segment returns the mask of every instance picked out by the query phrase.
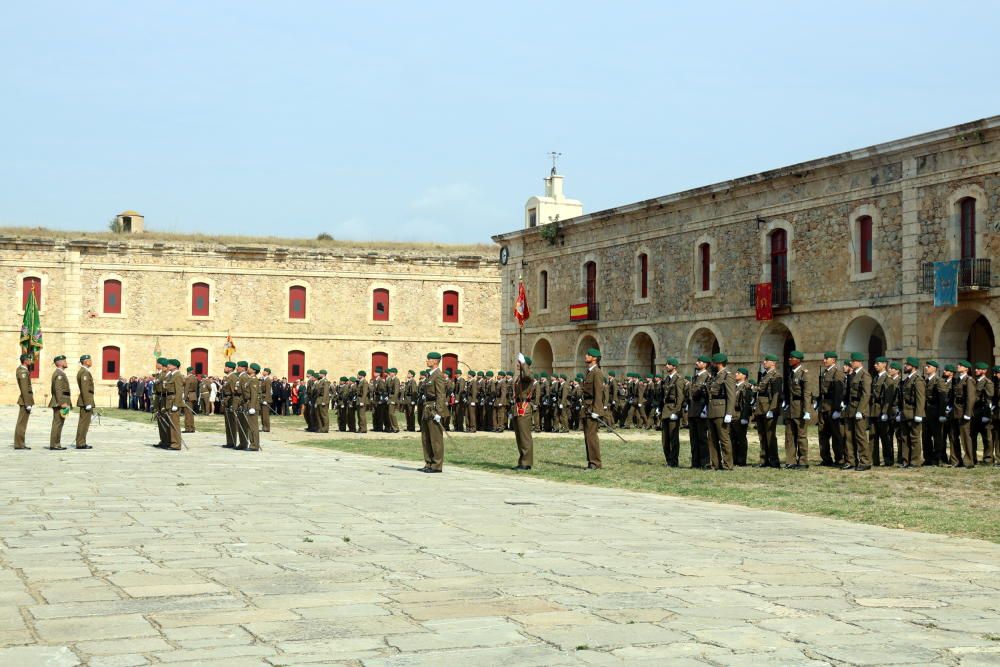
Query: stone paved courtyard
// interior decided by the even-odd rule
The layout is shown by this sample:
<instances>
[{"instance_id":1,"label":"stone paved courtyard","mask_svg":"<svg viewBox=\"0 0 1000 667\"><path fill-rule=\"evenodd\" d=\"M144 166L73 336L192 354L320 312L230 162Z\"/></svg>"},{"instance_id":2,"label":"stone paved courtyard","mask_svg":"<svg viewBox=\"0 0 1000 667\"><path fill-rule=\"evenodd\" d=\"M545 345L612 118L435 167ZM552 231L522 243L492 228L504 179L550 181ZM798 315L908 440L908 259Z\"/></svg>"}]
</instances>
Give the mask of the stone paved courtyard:
<instances>
[{"instance_id":1,"label":"stone paved courtyard","mask_svg":"<svg viewBox=\"0 0 1000 667\"><path fill-rule=\"evenodd\" d=\"M10 449L15 410L1 408L0 425L8 439L0 453L0 565L0 665L294 665L298 664L409 665L645 665L1000 664L1000 545L694 501L446 468L443 476L416 473L419 445L414 438L414 461L398 462L294 446L308 435L286 430L264 438L259 455L220 449L219 434L188 435L189 450L177 453L154 449L154 427L107 419L92 429L93 451L47 451L49 411L40 409L29 427L29 453Z\"/></svg>"}]
</instances>

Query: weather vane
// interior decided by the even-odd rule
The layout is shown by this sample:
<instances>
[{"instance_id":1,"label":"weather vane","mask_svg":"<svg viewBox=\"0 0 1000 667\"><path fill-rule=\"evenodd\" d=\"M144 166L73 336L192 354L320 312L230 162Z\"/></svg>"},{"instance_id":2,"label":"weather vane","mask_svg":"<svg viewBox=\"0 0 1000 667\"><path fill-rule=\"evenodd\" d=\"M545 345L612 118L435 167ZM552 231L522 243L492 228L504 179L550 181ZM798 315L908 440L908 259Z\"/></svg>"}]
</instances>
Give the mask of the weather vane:
<instances>
[{"instance_id":1,"label":"weather vane","mask_svg":"<svg viewBox=\"0 0 1000 667\"><path fill-rule=\"evenodd\" d=\"M551 174L553 176L557 174L557 169L556 165L558 158L562 156L562 153L554 151L548 152L548 154L552 161L552 165Z\"/></svg>"}]
</instances>

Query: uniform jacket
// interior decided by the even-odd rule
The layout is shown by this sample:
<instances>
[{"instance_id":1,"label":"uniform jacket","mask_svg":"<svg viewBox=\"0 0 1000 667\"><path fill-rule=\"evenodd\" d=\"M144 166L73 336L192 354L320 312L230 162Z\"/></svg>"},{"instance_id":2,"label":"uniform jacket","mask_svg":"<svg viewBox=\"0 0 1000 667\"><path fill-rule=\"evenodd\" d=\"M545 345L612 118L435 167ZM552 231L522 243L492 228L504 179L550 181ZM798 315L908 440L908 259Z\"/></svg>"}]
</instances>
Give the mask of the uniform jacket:
<instances>
[{"instance_id":1,"label":"uniform jacket","mask_svg":"<svg viewBox=\"0 0 1000 667\"><path fill-rule=\"evenodd\" d=\"M192 373L185 376L184 383L185 399L192 404L197 401L198 395L198 380L195 374Z\"/></svg>"},{"instance_id":2,"label":"uniform jacket","mask_svg":"<svg viewBox=\"0 0 1000 667\"><path fill-rule=\"evenodd\" d=\"M533 406L535 390L538 385L531 372L530 365L519 363L519 373L514 385L515 397L515 401L518 409L524 411L524 416L530 415Z\"/></svg>"},{"instance_id":3,"label":"uniform jacket","mask_svg":"<svg viewBox=\"0 0 1000 667\"><path fill-rule=\"evenodd\" d=\"M942 416L946 415L949 402L949 383L939 373L935 373L932 377L926 379L925 384L925 417L930 420L937 420Z\"/></svg>"},{"instance_id":4,"label":"uniform jacket","mask_svg":"<svg viewBox=\"0 0 1000 667\"><path fill-rule=\"evenodd\" d=\"M994 385L992 380L985 375L976 379L976 398L974 406L974 417L980 419L984 417L991 419L994 405Z\"/></svg>"},{"instance_id":5,"label":"uniform jacket","mask_svg":"<svg viewBox=\"0 0 1000 667\"><path fill-rule=\"evenodd\" d=\"M425 404L423 410L422 420L431 420L436 415L440 415L442 419L449 416L447 405L447 380L444 374L440 368L435 368L427 377L424 390Z\"/></svg>"},{"instance_id":6,"label":"uniform jacket","mask_svg":"<svg viewBox=\"0 0 1000 667\"><path fill-rule=\"evenodd\" d=\"M17 404L21 406L34 406L33 392L30 375L30 370L23 365L19 365L16 370L16 378L19 390L19 395Z\"/></svg>"},{"instance_id":7,"label":"uniform jacket","mask_svg":"<svg viewBox=\"0 0 1000 667\"><path fill-rule=\"evenodd\" d=\"M706 370L693 375L689 387L689 417L694 418L701 417L708 404L708 384L711 379L710 373Z\"/></svg>"},{"instance_id":8,"label":"uniform jacket","mask_svg":"<svg viewBox=\"0 0 1000 667\"><path fill-rule=\"evenodd\" d=\"M596 413L600 416L604 411L605 407L604 402L604 374L600 366L595 364L592 368L587 370L583 381L581 385L583 396L583 408L586 413Z\"/></svg>"},{"instance_id":9,"label":"uniform jacket","mask_svg":"<svg viewBox=\"0 0 1000 667\"><path fill-rule=\"evenodd\" d=\"M668 375L664 378L662 386L662 393L661 416L662 420L670 420L671 413L675 415L679 418L681 414L685 400L685 388L686 380L675 371L672 375Z\"/></svg>"},{"instance_id":10,"label":"uniform jacket","mask_svg":"<svg viewBox=\"0 0 1000 667\"><path fill-rule=\"evenodd\" d=\"M976 384L971 375L967 374L962 378L956 373L952 381L954 410L953 415L956 419L963 419L967 415L971 418L974 412L974 408L976 401Z\"/></svg>"},{"instance_id":11,"label":"uniform jacket","mask_svg":"<svg viewBox=\"0 0 1000 667\"><path fill-rule=\"evenodd\" d=\"M880 419L881 415L888 414L891 403L891 397L885 396L886 385L890 379L887 372L883 372L872 376L871 415L875 419Z\"/></svg>"},{"instance_id":12,"label":"uniform jacket","mask_svg":"<svg viewBox=\"0 0 1000 667\"><path fill-rule=\"evenodd\" d=\"M728 415L735 415L736 390L734 377L726 368L722 368L712 377L708 384L709 403L708 408L708 417L712 419L722 418Z\"/></svg>"},{"instance_id":13,"label":"uniform jacket","mask_svg":"<svg viewBox=\"0 0 1000 667\"><path fill-rule=\"evenodd\" d=\"M745 420L749 421L752 415L753 405L753 393L750 384L746 381L736 384L736 396L734 420Z\"/></svg>"},{"instance_id":14,"label":"uniform jacket","mask_svg":"<svg viewBox=\"0 0 1000 667\"><path fill-rule=\"evenodd\" d=\"M72 405L70 387L68 379L63 369L57 368L53 373L51 380L51 397L47 407L56 408Z\"/></svg>"},{"instance_id":15,"label":"uniform jacket","mask_svg":"<svg viewBox=\"0 0 1000 667\"><path fill-rule=\"evenodd\" d=\"M259 378L260 388L260 402L263 404L270 404L274 399L273 395L274 391L273 386L274 388L273 378L269 375L264 378Z\"/></svg>"},{"instance_id":16,"label":"uniform jacket","mask_svg":"<svg viewBox=\"0 0 1000 667\"><path fill-rule=\"evenodd\" d=\"M862 367L854 371L850 378L848 388L847 417L854 418L856 414L860 412L865 419L871 415L871 407L872 379L870 373Z\"/></svg>"},{"instance_id":17,"label":"uniform jacket","mask_svg":"<svg viewBox=\"0 0 1000 667\"><path fill-rule=\"evenodd\" d=\"M896 416L901 413L902 406L901 401L900 387L903 377L895 378L888 375L883 392L884 402L884 411L879 413L879 419L881 414L885 414L888 420L894 421Z\"/></svg>"},{"instance_id":18,"label":"uniform jacket","mask_svg":"<svg viewBox=\"0 0 1000 667\"><path fill-rule=\"evenodd\" d=\"M184 409L185 405L185 377L178 371L174 371L169 376L164 384L167 401L165 405L166 409L171 409L175 406L179 411Z\"/></svg>"},{"instance_id":19,"label":"uniform jacket","mask_svg":"<svg viewBox=\"0 0 1000 667\"><path fill-rule=\"evenodd\" d=\"M81 366L78 371L77 376L78 392L77 407L84 407L88 405L94 406L94 391L95 393L93 378L90 372L85 366Z\"/></svg>"},{"instance_id":20,"label":"uniform jacket","mask_svg":"<svg viewBox=\"0 0 1000 667\"><path fill-rule=\"evenodd\" d=\"M776 419L781 411L783 381L776 369L769 369L760 379L757 386L754 413L755 417L765 417L769 410Z\"/></svg>"},{"instance_id":21,"label":"uniform jacket","mask_svg":"<svg viewBox=\"0 0 1000 667\"><path fill-rule=\"evenodd\" d=\"M810 411L812 403L812 395L809 385L808 370L801 364L789 375L788 386L787 411L786 416L793 419L803 419L805 414Z\"/></svg>"},{"instance_id":22,"label":"uniform jacket","mask_svg":"<svg viewBox=\"0 0 1000 667\"><path fill-rule=\"evenodd\" d=\"M913 421L915 417L925 418L926 388L925 380L919 372L914 371L911 375L901 377L899 383L899 403L900 413L904 421Z\"/></svg>"}]
</instances>

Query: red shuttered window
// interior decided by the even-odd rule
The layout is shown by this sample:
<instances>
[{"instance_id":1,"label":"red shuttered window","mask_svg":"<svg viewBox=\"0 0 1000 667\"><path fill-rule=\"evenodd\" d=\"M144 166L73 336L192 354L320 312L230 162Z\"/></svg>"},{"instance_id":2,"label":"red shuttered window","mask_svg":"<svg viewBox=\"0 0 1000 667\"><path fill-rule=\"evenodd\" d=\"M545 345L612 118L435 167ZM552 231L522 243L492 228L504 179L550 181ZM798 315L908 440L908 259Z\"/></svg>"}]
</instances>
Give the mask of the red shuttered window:
<instances>
[{"instance_id":1,"label":"red shuttered window","mask_svg":"<svg viewBox=\"0 0 1000 667\"><path fill-rule=\"evenodd\" d=\"M192 287L192 316L209 316L210 312L210 305L209 301L210 295L210 286L206 283L195 283Z\"/></svg>"},{"instance_id":2,"label":"red shuttered window","mask_svg":"<svg viewBox=\"0 0 1000 667\"><path fill-rule=\"evenodd\" d=\"M40 278L34 277L25 277L22 282L22 310L26 307L29 293L34 291L35 293L36 304L40 311L42 304L42 291Z\"/></svg>"},{"instance_id":3,"label":"red shuttered window","mask_svg":"<svg viewBox=\"0 0 1000 667\"><path fill-rule=\"evenodd\" d=\"M457 291L444 291L443 298L443 322L448 323L457 323L459 320L459 296Z\"/></svg>"},{"instance_id":4,"label":"red shuttered window","mask_svg":"<svg viewBox=\"0 0 1000 667\"><path fill-rule=\"evenodd\" d=\"M291 286L289 289L289 318L296 319L306 319L306 287L302 286Z\"/></svg>"},{"instance_id":5,"label":"red shuttered window","mask_svg":"<svg viewBox=\"0 0 1000 667\"><path fill-rule=\"evenodd\" d=\"M293 350L288 352L287 375L289 381L297 381L303 379L304 375L305 357L305 352L298 350Z\"/></svg>"},{"instance_id":6,"label":"red shuttered window","mask_svg":"<svg viewBox=\"0 0 1000 667\"><path fill-rule=\"evenodd\" d=\"M389 309L390 305L389 292L387 289L380 288L373 291L373 320L378 321L388 321L389 317Z\"/></svg>"},{"instance_id":7,"label":"red shuttered window","mask_svg":"<svg viewBox=\"0 0 1000 667\"><path fill-rule=\"evenodd\" d=\"M116 380L121 376L120 361L120 349L115 346L106 346L102 348L102 380Z\"/></svg>"},{"instance_id":8,"label":"red shuttered window","mask_svg":"<svg viewBox=\"0 0 1000 667\"><path fill-rule=\"evenodd\" d=\"M122 311L122 304L121 300L122 294L122 283L118 280L110 279L104 281L104 295L103 312L106 314L120 314Z\"/></svg>"}]
</instances>

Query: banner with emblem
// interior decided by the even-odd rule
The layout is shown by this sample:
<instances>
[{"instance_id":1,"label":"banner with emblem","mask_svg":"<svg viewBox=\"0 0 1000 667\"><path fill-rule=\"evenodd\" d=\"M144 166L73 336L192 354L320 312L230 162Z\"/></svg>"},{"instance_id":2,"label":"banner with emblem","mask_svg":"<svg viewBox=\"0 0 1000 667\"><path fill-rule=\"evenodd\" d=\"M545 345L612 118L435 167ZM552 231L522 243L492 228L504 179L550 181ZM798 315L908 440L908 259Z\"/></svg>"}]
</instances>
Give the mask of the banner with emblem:
<instances>
[{"instance_id":1,"label":"banner with emblem","mask_svg":"<svg viewBox=\"0 0 1000 667\"><path fill-rule=\"evenodd\" d=\"M519 327L523 327L524 322L530 317L530 310L527 301L525 286L522 280L519 284L519 288L513 311L514 316L518 323Z\"/></svg>"},{"instance_id":2,"label":"banner with emblem","mask_svg":"<svg viewBox=\"0 0 1000 667\"><path fill-rule=\"evenodd\" d=\"M756 320L761 321L768 321L773 319L772 283L758 283L755 287Z\"/></svg>"},{"instance_id":3,"label":"banner with emblem","mask_svg":"<svg viewBox=\"0 0 1000 667\"><path fill-rule=\"evenodd\" d=\"M227 334L227 339L224 345L224 355L227 361L234 355L236 351L236 347L231 335L231 333Z\"/></svg>"},{"instance_id":4,"label":"banner with emblem","mask_svg":"<svg viewBox=\"0 0 1000 667\"><path fill-rule=\"evenodd\" d=\"M956 306L958 302L958 294L959 260L934 262L934 307L945 307Z\"/></svg>"},{"instance_id":5,"label":"banner with emblem","mask_svg":"<svg viewBox=\"0 0 1000 667\"><path fill-rule=\"evenodd\" d=\"M162 357L162 353L158 336L155 340L154 345L153 355L154 359L158 359Z\"/></svg>"},{"instance_id":6,"label":"banner with emblem","mask_svg":"<svg viewBox=\"0 0 1000 667\"><path fill-rule=\"evenodd\" d=\"M34 364L38 359L38 353L43 347L43 338L40 326L40 316L33 288L29 293L22 322L20 334L20 341L21 353L29 356L28 363Z\"/></svg>"}]
</instances>

